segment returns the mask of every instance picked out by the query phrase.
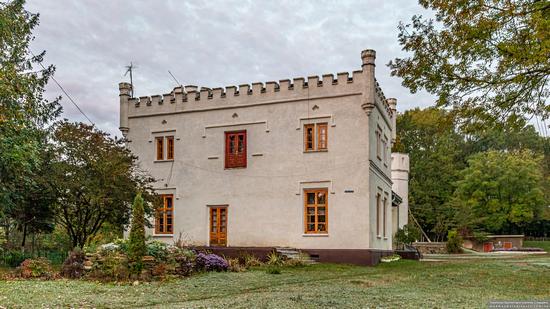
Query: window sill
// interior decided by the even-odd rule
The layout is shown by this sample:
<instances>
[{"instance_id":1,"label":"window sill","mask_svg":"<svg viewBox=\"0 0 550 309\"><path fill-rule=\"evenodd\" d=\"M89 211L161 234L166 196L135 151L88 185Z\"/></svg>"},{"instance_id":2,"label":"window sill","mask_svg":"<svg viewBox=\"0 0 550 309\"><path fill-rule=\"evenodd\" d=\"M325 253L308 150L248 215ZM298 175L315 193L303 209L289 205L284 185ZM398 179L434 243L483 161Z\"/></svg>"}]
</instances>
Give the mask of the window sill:
<instances>
[{"instance_id":1,"label":"window sill","mask_svg":"<svg viewBox=\"0 0 550 309\"><path fill-rule=\"evenodd\" d=\"M246 166L242 167L226 167L223 169L227 170L231 170L242 169L246 169Z\"/></svg>"},{"instance_id":2,"label":"window sill","mask_svg":"<svg viewBox=\"0 0 550 309\"><path fill-rule=\"evenodd\" d=\"M388 237L384 237L384 240L388 240Z\"/></svg>"},{"instance_id":3,"label":"window sill","mask_svg":"<svg viewBox=\"0 0 550 309\"><path fill-rule=\"evenodd\" d=\"M175 235L173 234L154 234L151 236L156 237L172 237Z\"/></svg>"},{"instance_id":4,"label":"window sill","mask_svg":"<svg viewBox=\"0 0 550 309\"><path fill-rule=\"evenodd\" d=\"M302 237L329 237L329 234L327 233L320 233L316 234L312 233L305 233L307 234L302 234Z\"/></svg>"},{"instance_id":5,"label":"window sill","mask_svg":"<svg viewBox=\"0 0 550 309\"><path fill-rule=\"evenodd\" d=\"M174 159L169 159L171 160L155 160L152 162L156 163L169 162L174 162Z\"/></svg>"},{"instance_id":6,"label":"window sill","mask_svg":"<svg viewBox=\"0 0 550 309\"><path fill-rule=\"evenodd\" d=\"M379 235L377 235L377 238L379 239L383 238Z\"/></svg>"},{"instance_id":7,"label":"window sill","mask_svg":"<svg viewBox=\"0 0 550 309\"><path fill-rule=\"evenodd\" d=\"M325 149L321 150L308 150L302 151L305 153L315 153L324 152L328 152L328 149Z\"/></svg>"}]
</instances>

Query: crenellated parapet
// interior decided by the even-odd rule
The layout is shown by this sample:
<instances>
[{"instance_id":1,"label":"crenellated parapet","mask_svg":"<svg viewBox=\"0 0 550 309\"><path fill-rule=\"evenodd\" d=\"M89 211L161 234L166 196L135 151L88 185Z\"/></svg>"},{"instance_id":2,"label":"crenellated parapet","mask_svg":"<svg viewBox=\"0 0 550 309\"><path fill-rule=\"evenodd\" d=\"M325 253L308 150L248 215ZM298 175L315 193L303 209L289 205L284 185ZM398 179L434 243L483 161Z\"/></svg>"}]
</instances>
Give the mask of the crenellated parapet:
<instances>
[{"instance_id":1,"label":"crenellated parapet","mask_svg":"<svg viewBox=\"0 0 550 309\"><path fill-rule=\"evenodd\" d=\"M195 85L189 85L176 87L169 93L134 98L129 96L129 84L121 82L121 109L125 113L121 113L121 128L125 129L127 121L122 118L132 118L183 112L201 111L242 107L246 107L264 104L273 104L297 102L308 100L320 100L348 96L360 96L361 105L368 117L374 108L378 109L389 124L396 112L390 107L384 94L374 76L376 52L372 50L366 50L361 53L362 61L361 70L353 71L352 73L344 72L319 76L298 77L290 79L284 79L277 81L257 82L249 84L233 85L222 87L199 87Z\"/></svg>"},{"instance_id":2,"label":"crenellated parapet","mask_svg":"<svg viewBox=\"0 0 550 309\"><path fill-rule=\"evenodd\" d=\"M189 111L205 109L227 108L266 103L277 103L287 101L311 100L350 95L360 95L363 91L363 71L359 70L352 73L344 72L336 74L325 74L321 76L310 76L306 78L300 77L276 81L258 82L236 86L230 86L210 88L191 85L176 87L169 93L128 99L129 107L129 118L143 116L150 114L167 113L178 111Z\"/></svg>"}]
</instances>

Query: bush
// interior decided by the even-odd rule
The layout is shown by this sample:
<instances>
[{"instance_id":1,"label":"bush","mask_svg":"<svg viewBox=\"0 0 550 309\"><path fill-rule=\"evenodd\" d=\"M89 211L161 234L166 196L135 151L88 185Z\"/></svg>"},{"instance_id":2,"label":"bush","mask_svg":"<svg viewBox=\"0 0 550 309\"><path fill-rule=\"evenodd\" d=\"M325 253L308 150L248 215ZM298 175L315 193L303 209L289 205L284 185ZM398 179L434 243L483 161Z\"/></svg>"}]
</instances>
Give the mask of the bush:
<instances>
[{"instance_id":1,"label":"bush","mask_svg":"<svg viewBox=\"0 0 550 309\"><path fill-rule=\"evenodd\" d=\"M463 252L462 248L463 240L456 230L452 230L448 232L446 247L448 253L461 253Z\"/></svg>"},{"instance_id":2,"label":"bush","mask_svg":"<svg viewBox=\"0 0 550 309\"><path fill-rule=\"evenodd\" d=\"M34 259L27 259L22 262L18 269L22 278L52 278L52 270L51 263L46 259L41 257Z\"/></svg>"},{"instance_id":3,"label":"bush","mask_svg":"<svg viewBox=\"0 0 550 309\"><path fill-rule=\"evenodd\" d=\"M128 279L130 274L129 271L128 262L125 256L115 252L110 252L110 253L103 255L101 260L96 261L92 270L90 274L90 277L94 278L117 281L126 280Z\"/></svg>"},{"instance_id":4,"label":"bush","mask_svg":"<svg viewBox=\"0 0 550 309\"><path fill-rule=\"evenodd\" d=\"M22 253L20 250L9 250L3 254L3 261L2 261L4 265L14 268L19 266L26 259L31 257L30 255Z\"/></svg>"},{"instance_id":5,"label":"bush","mask_svg":"<svg viewBox=\"0 0 550 309\"><path fill-rule=\"evenodd\" d=\"M187 276L193 272L195 264L196 256L194 252L190 250L183 250L176 254L174 259L177 264L176 270L176 274L182 276Z\"/></svg>"},{"instance_id":6,"label":"bush","mask_svg":"<svg viewBox=\"0 0 550 309\"><path fill-rule=\"evenodd\" d=\"M402 245L404 244L409 245L420 238L420 234L421 234L420 230L413 225L407 224L408 225L404 225L402 229L398 229L394 237L394 241L397 246Z\"/></svg>"},{"instance_id":7,"label":"bush","mask_svg":"<svg viewBox=\"0 0 550 309\"><path fill-rule=\"evenodd\" d=\"M239 260L242 260L242 264L247 268L257 266L261 266L262 264L262 262L255 256L250 254L246 254Z\"/></svg>"},{"instance_id":8,"label":"bush","mask_svg":"<svg viewBox=\"0 0 550 309\"><path fill-rule=\"evenodd\" d=\"M231 259L227 259L228 265L228 270L232 272L243 272L247 269L245 265L241 263L240 262L238 258L229 258Z\"/></svg>"},{"instance_id":9,"label":"bush","mask_svg":"<svg viewBox=\"0 0 550 309\"><path fill-rule=\"evenodd\" d=\"M84 269L85 255L83 251L77 249L70 252L68 258L64 262L61 269L61 274L63 277L75 279L80 278L84 275L85 271Z\"/></svg>"},{"instance_id":10,"label":"bush","mask_svg":"<svg viewBox=\"0 0 550 309\"><path fill-rule=\"evenodd\" d=\"M138 193L135 198L133 203L131 227L128 244L128 259L132 265L132 269L135 273L139 273L142 268L142 260L143 256L147 253L147 248L145 242L145 222L143 202L143 198L141 197L141 193Z\"/></svg>"},{"instance_id":11,"label":"bush","mask_svg":"<svg viewBox=\"0 0 550 309\"><path fill-rule=\"evenodd\" d=\"M225 271L228 269L228 265L227 261L223 258L215 254L211 254L199 253L196 257L195 263L198 270L209 271Z\"/></svg>"},{"instance_id":12,"label":"bush","mask_svg":"<svg viewBox=\"0 0 550 309\"><path fill-rule=\"evenodd\" d=\"M153 256L158 261L166 261L170 252L168 245L160 241L155 240L148 242L146 245L146 251L147 255Z\"/></svg>"},{"instance_id":13,"label":"bush","mask_svg":"<svg viewBox=\"0 0 550 309\"><path fill-rule=\"evenodd\" d=\"M280 255L277 252L273 251L268 255L268 259L267 264L274 266L280 266L284 265L285 261L285 259Z\"/></svg>"}]
</instances>

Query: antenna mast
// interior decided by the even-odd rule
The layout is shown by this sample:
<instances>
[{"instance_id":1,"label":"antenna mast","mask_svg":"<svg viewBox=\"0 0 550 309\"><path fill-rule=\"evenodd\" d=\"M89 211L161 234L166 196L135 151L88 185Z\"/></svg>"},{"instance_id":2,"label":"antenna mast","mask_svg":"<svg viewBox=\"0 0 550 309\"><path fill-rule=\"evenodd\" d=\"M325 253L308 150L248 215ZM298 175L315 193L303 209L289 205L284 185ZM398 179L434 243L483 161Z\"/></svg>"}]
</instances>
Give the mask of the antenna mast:
<instances>
[{"instance_id":1,"label":"antenna mast","mask_svg":"<svg viewBox=\"0 0 550 309\"><path fill-rule=\"evenodd\" d=\"M130 78L131 90L131 97L134 97L134 92L133 79L132 70L136 68L131 61L129 66L126 66L127 70L124 75L125 76L129 73Z\"/></svg>"}]
</instances>

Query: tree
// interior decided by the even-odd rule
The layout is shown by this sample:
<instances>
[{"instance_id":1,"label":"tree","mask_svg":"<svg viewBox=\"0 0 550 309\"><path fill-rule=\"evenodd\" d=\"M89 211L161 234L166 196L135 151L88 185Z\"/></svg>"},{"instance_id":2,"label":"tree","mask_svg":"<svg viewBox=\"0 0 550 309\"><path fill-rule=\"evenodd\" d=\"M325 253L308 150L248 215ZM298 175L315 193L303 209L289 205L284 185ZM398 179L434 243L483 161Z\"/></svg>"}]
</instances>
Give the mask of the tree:
<instances>
[{"instance_id":1,"label":"tree","mask_svg":"<svg viewBox=\"0 0 550 309\"><path fill-rule=\"evenodd\" d=\"M502 120L519 115L540 115L546 120L550 115L550 106L547 101L550 93L550 38L550 2L537 0L512 1L508 0L485 0L473 1L451 0L447 1L433 0L418 0L425 9L435 10L436 19L426 19L421 16L413 16L411 24L399 23L399 41L404 51L413 52L411 57L394 59L388 65L392 70L392 75L403 78L403 85L409 88L413 93L423 89L438 96L437 105L455 107L472 120Z\"/></svg>"},{"instance_id":2,"label":"tree","mask_svg":"<svg viewBox=\"0 0 550 309\"><path fill-rule=\"evenodd\" d=\"M421 109L417 108L398 115L397 122L397 140L393 151L408 153L410 157L409 204L410 209L426 233L436 240L444 239L450 226L454 223L454 209L447 205L455 189L455 183L459 178L460 171L465 167L464 152L464 138L456 130L456 122L455 115L442 109L434 108Z\"/></svg>"},{"instance_id":3,"label":"tree","mask_svg":"<svg viewBox=\"0 0 550 309\"><path fill-rule=\"evenodd\" d=\"M142 192L146 201L153 199L150 183L154 180L140 171L136 167L136 158L124 145L123 140L110 138L107 134L87 124L63 122L58 125L55 135L57 154L55 165L56 175L56 183L62 193L57 210L57 220L67 231L73 247L83 247L91 237L97 234L104 223L109 223L115 226L122 226L128 224L131 212L131 201L138 192ZM147 202L144 211L150 214L152 210Z\"/></svg>"},{"instance_id":4,"label":"tree","mask_svg":"<svg viewBox=\"0 0 550 309\"><path fill-rule=\"evenodd\" d=\"M136 270L140 270L142 266L141 264L143 256L146 254L145 233L145 218L144 207L143 205L144 201L140 193L137 194L134 200L132 212L131 227L129 238L128 249L128 257L130 262L134 264Z\"/></svg>"},{"instance_id":5,"label":"tree","mask_svg":"<svg viewBox=\"0 0 550 309\"><path fill-rule=\"evenodd\" d=\"M17 214L18 226L24 230L28 228L40 230L43 225L39 220L29 220L48 212L48 205L41 203L48 198L38 198L37 194L47 185L40 176L41 171L46 168L44 149L50 130L48 124L60 115L59 99L48 101L43 98L44 87L56 69L51 65L46 68L35 68L41 65L45 51L35 56L30 53L29 46L33 38L32 31L38 24L38 15L27 12L23 7L24 1L15 0L0 4L0 72L0 218L8 239L14 217L7 214Z\"/></svg>"},{"instance_id":6,"label":"tree","mask_svg":"<svg viewBox=\"0 0 550 309\"><path fill-rule=\"evenodd\" d=\"M457 214L458 222L469 231L483 231L493 233L509 233L520 232L537 217L541 216L544 207L543 182L541 163L541 156L537 156L528 150L509 152L492 150L474 155L468 161L469 165L462 173L462 179L457 182L457 188L454 194L453 204L458 208Z\"/></svg>"}]
</instances>

